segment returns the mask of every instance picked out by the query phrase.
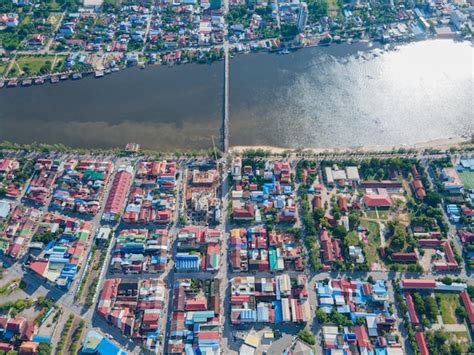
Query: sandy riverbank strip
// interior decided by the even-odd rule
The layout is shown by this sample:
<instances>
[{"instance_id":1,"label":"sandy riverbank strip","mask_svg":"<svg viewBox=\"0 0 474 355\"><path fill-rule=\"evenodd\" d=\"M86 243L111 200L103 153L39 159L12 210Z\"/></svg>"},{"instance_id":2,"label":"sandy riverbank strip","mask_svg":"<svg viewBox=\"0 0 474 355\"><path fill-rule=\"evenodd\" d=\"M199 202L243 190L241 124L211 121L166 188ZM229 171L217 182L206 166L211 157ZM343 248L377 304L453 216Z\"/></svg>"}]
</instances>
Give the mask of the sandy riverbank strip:
<instances>
[{"instance_id":1,"label":"sandy riverbank strip","mask_svg":"<svg viewBox=\"0 0 474 355\"><path fill-rule=\"evenodd\" d=\"M442 139L438 139L425 142L416 143L411 145L407 144L393 145L378 145L358 147L343 147L321 148L288 148L264 145L246 146L234 146L230 147L230 153L240 154L248 150L255 150L259 149L267 151L273 154L304 152L311 154L330 154L353 153L364 153L387 152L396 151L400 149L422 151L429 149L446 150L452 148L459 148L469 143L474 138L466 136L464 137L455 137Z\"/></svg>"}]
</instances>

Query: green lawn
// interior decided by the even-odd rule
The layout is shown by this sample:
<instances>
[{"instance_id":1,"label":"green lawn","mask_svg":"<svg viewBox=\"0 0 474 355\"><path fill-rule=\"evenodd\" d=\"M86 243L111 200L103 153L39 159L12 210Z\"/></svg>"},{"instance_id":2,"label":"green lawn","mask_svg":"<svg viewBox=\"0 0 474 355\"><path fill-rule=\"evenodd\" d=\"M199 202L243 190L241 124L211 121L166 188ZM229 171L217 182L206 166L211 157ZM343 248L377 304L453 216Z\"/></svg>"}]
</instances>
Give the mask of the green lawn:
<instances>
[{"instance_id":1,"label":"green lawn","mask_svg":"<svg viewBox=\"0 0 474 355\"><path fill-rule=\"evenodd\" d=\"M369 233L369 236L373 238L375 237L378 238L380 237L380 228L379 223L373 221L369 221L362 219L360 221L361 226L362 226L368 229Z\"/></svg>"},{"instance_id":2,"label":"green lawn","mask_svg":"<svg viewBox=\"0 0 474 355\"><path fill-rule=\"evenodd\" d=\"M54 59L54 56L19 56L21 57L17 57L16 62L21 70L24 71L25 66L28 66L30 70L30 75L35 75L39 74L41 68L45 65L47 65L47 62L53 63ZM49 64L49 70L51 64Z\"/></svg>"},{"instance_id":3,"label":"green lawn","mask_svg":"<svg viewBox=\"0 0 474 355\"><path fill-rule=\"evenodd\" d=\"M368 229L368 244L364 247L368 264L370 265L375 262L379 261L377 250L380 246L380 240L379 225L377 222L362 220L361 218L360 225Z\"/></svg>"},{"instance_id":4,"label":"green lawn","mask_svg":"<svg viewBox=\"0 0 474 355\"><path fill-rule=\"evenodd\" d=\"M474 172L469 171L465 171L463 172L459 172L459 174L464 184L464 188L467 189L474 189Z\"/></svg>"},{"instance_id":5,"label":"green lawn","mask_svg":"<svg viewBox=\"0 0 474 355\"><path fill-rule=\"evenodd\" d=\"M21 20L20 26L25 26L30 24L32 19L31 20L31 16L25 16L22 21Z\"/></svg>"},{"instance_id":6,"label":"green lawn","mask_svg":"<svg viewBox=\"0 0 474 355\"><path fill-rule=\"evenodd\" d=\"M444 293L436 293L436 297L440 299L440 308L441 314L443 321L443 323L448 324L457 324L455 312L456 306L460 305L459 296L458 294Z\"/></svg>"},{"instance_id":7,"label":"green lawn","mask_svg":"<svg viewBox=\"0 0 474 355\"><path fill-rule=\"evenodd\" d=\"M0 76L4 75L5 72L8 67L9 63L10 62L0 62Z\"/></svg>"},{"instance_id":8,"label":"green lawn","mask_svg":"<svg viewBox=\"0 0 474 355\"><path fill-rule=\"evenodd\" d=\"M367 211L366 214L368 218L375 219L388 219L389 213L388 211L384 210L379 210L377 211Z\"/></svg>"}]
</instances>

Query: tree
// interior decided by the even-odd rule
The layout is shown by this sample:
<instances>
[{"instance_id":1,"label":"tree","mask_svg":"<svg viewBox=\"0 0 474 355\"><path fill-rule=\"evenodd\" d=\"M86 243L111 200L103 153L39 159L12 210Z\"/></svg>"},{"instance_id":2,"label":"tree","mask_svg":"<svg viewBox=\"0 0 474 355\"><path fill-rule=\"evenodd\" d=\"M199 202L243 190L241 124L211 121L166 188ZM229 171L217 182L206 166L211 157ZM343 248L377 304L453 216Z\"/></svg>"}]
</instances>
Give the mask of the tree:
<instances>
[{"instance_id":1,"label":"tree","mask_svg":"<svg viewBox=\"0 0 474 355\"><path fill-rule=\"evenodd\" d=\"M40 342L38 348L38 355L50 355L51 353L51 345L47 342Z\"/></svg>"},{"instance_id":2,"label":"tree","mask_svg":"<svg viewBox=\"0 0 474 355\"><path fill-rule=\"evenodd\" d=\"M309 0L308 3L308 7L309 17L310 21L315 22L319 21L322 17L327 15L328 9L328 5L327 0Z\"/></svg>"},{"instance_id":3,"label":"tree","mask_svg":"<svg viewBox=\"0 0 474 355\"><path fill-rule=\"evenodd\" d=\"M466 319L467 315L465 308L459 305L458 305L455 310L455 312L456 316L460 318L462 320Z\"/></svg>"},{"instance_id":4,"label":"tree","mask_svg":"<svg viewBox=\"0 0 474 355\"><path fill-rule=\"evenodd\" d=\"M334 236L342 239L343 238L347 235L347 231L345 227L343 225L339 225L334 228L333 233Z\"/></svg>"},{"instance_id":5,"label":"tree","mask_svg":"<svg viewBox=\"0 0 474 355\"><path fill-rule=\"evenodd\" d=\"M316 343L316 341L314 335L309 331L305 329L303 330L302 330L298 333L298 337L303 341L309 344L310 345L315 345Z\"/></svg>"},{"instance_id":6,"label":"tree","mask_svg":"<svg viewBox=\"0 0 474 355\"><path fill-rule=\"evenodd\" d=\"M426 315L429 319L433 321L437 319L438 313L438 306L434 298L429 296L425 296L424 298Z\"/></svg>"},{"instance_id":7,"label":"tree","mask_svg":"<svg viewBox=\"0 0 474 355\"><path fill-rule=\"evenodd\" d=\"M470 297L470 298L474 298L474 286L469 285L468 287L467 285L467 291Z\"/></svg>"},{"instance_id":8,"label":"tree","mask_svg":"<svg viewBox=\"0 0 474 355\"><path fill-rule=\"evenodd\" d=\"M324 309L319 308L316 312L316 316L318 323L324 324L329 322L329 317L327 313L322 310Z\"/></svg>"},{"instance_id":9,"label":"tree","mask_svg":"<svg viewBox=\"0 0 474 355\"><path fill-rule=\"evenodd\" d=\"M424 199L424 202L430 206L433 207L437 207L440 202L441 204L441 196L437 192L431 191L427 193Z\"/></svg>"},{"instance_id":10,"label":"tree","mask_svg":"<svg viewBox=\"0 0 474 355\"><path fill-rule=\"evenodd\" d=\"M462 348L460 344L456 342L452 342L450 345L450 354L453 355L461 355L462 353Z\"/></svg>"}]
</instances>

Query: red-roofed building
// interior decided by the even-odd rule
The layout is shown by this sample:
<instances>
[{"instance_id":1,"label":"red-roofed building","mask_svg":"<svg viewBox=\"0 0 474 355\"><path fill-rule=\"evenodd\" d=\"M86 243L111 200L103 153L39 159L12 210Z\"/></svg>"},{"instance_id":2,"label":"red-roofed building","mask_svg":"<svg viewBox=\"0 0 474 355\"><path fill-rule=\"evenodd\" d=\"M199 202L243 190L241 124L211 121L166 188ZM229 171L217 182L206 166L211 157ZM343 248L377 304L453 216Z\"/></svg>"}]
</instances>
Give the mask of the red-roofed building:
<instances>
[{"instance_id":1,"label":"red-roofed building","mask_svg":"<svg viewBox=\"0 0 474 355\"><path fill-rule=\"evenodd\" d=\"M26 341L20 345L19 352L20 355L33 355L38 353L38 348L39 344L38 342Z\"/></svg>"},{"instance_id":2,"label":"red-roofed building","mask_svg":"<svg viewBox=\"0 0 474 355\"><path fill-rule=\"evenodd\" d=\"M409 293L404 293L405 298L407 305L409 316L411 323L415 325L419 325L420 324L419 319L416 312L414 305L413 299L411 294Z\"/></svg>"},{"instance_id":3,"label":"red-roofed building","mask_svg":"<svg viewBox=\"0 0 474 355\"><path fill-rule=\"evenodd\" d=\"M372 347L371 343L366 330L365 326L354 326L354 331L356 338L358 346L370 350Z\"/></svg>"},{"instance_id":4,"label":"red-roofed building","mask_svg":"<svg viewBox=\"0 0 474 355\"><path fill-rule=\"evenodd\" d=\"M207 310L208 306L206 298L202 297L203 298L197 298L186 300L185 305L185 311L198 311Z\"/></svg>"},{"instance_id":5,"label":"red-roofed building","mask_svg":"<svg viewBox=\"0 0 474 355\"><path fill-rule=\"evenodd\" d=\"M348 210L347 198L345 196L341 195L339 196L338 197L338 203L339 209L343 212L347 212Z\"/></svg>"},{"instance_id":6,"label":"red-roofed building","mask_svg":"<svg viewBox=\"0 0 474 355\"><path fill-rule=\"evenodd\" d=\"M255 215L255 206L252 204L248 204L243 207L234 207L233 209L233 213L232 215L234 220L241 221L250 221L254 219Z\"/></svg>"},{"instance_id":7,"label":"red-roofed building","mask_svg":"<svg viewBox=\"0 0 474 355\"><path fill-rule=\"evenodd\" d=\"M429 353L425 338L424 333L420 331L419 331L417 332L416 332L415 336L418 346L420 354L421 355L429 355Z\"/></svg>"},{"instance_id":8,"label":"red-roofed building","mask_svg":"<svg viewBox=\"0 0 474 355\"><path fill-rule=\"evenodd\" d=\"M392 261L397 261L412 262L416 262L418 259L417 254L414 252L394 252L396 253L392 253L391 258Z\"/></svg>"},{"instance_id":9,"label":"red-roofed building","mask_svg":"<svg viewBox=\"0 0 474 355\"><path fill-rule=\"evenodd\" d=\"M340 244L340 240L336 240L330 236L328 230L322 230L320 234L320 242L321 246L322 258L323 263L330 263L335 260L341 260L342 258Z\"/></svg>"},{"instance_id":10,"label":"red-roofed building","mask_svg":"<svg viewBox=\"0 0 474 355\"><path fill-rule=\"evenodd\" d=\"M122 211L132 179L132 174L127 171L123 170L117 173L114 179L105 207L103 215L103 220L113 221Z\"/></svg>"},{"instance_id":11,"label":"red-roofed building","mask_svg":"<svg viewBox=\"0 0 474 355\"><path fill-rule=\"evenodd\" d=\"M401 283L402 288L407 289L415 289L419 288L424 289L432 289L436 288L436 281L432 279L403 279L402 278Z\"/></svg>"},{"instance_id":12,"label":"red-roofed building","mask_svg":"<svg viewBox=\"0 0 474 355\"><path fill-rule=\"evenodd\" d=\"M44 272L46 269L48 265L48 261L44 260L38 260L36 261L32 261L29 266L32 271L41 276L43 276Z\"/></svg>"},{"instance_id":13,"label":"red-roofed building","mask_svg":"<svg viewBox=\"0 0 474 355\"><path fill-rule=\"evenodd\" d=\"M387 194L384 195L380 194L365 194L363 197L363 201L366 207L370 209L373 208L387 208L391 207L392 203L392 201L389 195Z\"/></svg>"},{"instance_id":14,"label":"red-roofed building","mask_svg":"<svg viewBox=\"0 0 474 355\"><path fill-rule=\"evenodd\" d=\"M458 235L460 239L463 243L469 243L474 242L474 232L463 230L459 230L458 233Z\"/></svg>"},{"instance_id":15,"label":"red-roofed building","mask_svg":"<svg viewBox=\"0 0 474 355\"><path fill-rule=\"evenodd\" d=\"M421 200L422 199L426 196L426 192L424 187L422 181L418 179L416 179L412 181L412 186L414 191L417 198Z\"/></svg>"},{"instance_id":16,"label":"red-roofed building","mask_svg":"<svg viewBox=\"0 0 474 355\"><path fill-rule=\"evenodd\" d=\"M474 308L473 303L472 303L468 293L464 290L460 294L461 299L466 310L468 317L470 325L471 323L471 327L474 331Z\"/></svg>"},{"instance_id":17,"label":"red-roofed building","mask_svg":"<svg viewBox=\"0 0 474 355\"><path fill-rule=\"evenodd\" d=\"M0 342L0 350L5 352L6 353L11 350L14 350L14 346L11 344Z\"/></svg>"}]
</instances>

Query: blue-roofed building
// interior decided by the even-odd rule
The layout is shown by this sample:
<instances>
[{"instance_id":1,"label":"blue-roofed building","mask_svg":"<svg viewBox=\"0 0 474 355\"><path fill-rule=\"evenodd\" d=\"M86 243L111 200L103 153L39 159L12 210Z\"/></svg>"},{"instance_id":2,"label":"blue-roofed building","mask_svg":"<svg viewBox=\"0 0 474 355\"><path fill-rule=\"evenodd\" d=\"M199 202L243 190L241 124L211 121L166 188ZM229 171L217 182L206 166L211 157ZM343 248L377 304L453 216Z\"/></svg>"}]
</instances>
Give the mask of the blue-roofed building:
<instances>
[{"instance_id":1,"label":"blue-roofed building","mask_svg":"<svg viewBox=\"0 0 474 355\"><path fill-rule=\"evenodd\" d=\"M199 271L200 269L201 261L201 257L200 256L196 254L182 253L177 253L175 257L175 266L176 270L181 271Z\"/></svg>"},{"instance_id":2,"label":"blue-roofed building","mask_svg":"<svg viewBox=\"0 0 474 355\"><path fill-rule=\"evenodd\" d=\"M282 321L282 310L281 301L273 301L272 303L274 307L275 319L275 323L281 323Z\"/></svg>"},{"instance_id":3,"label":"blue-roofed building","mask_svg":"<svg viewBox=\"0 0 474 355\"><path fill-rule=\"evenodd\" d=\"M87 333L81 352L85 354L113 355L126 355L127 353L121 349L111 341L102 335L95 331L92 330Z\"/></svg>"}]
</instances>

